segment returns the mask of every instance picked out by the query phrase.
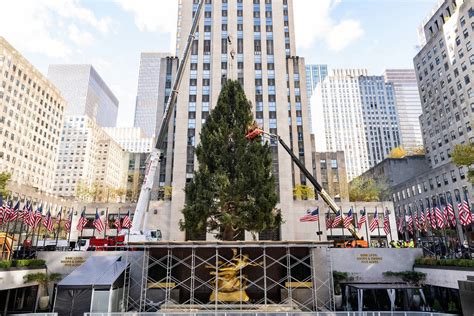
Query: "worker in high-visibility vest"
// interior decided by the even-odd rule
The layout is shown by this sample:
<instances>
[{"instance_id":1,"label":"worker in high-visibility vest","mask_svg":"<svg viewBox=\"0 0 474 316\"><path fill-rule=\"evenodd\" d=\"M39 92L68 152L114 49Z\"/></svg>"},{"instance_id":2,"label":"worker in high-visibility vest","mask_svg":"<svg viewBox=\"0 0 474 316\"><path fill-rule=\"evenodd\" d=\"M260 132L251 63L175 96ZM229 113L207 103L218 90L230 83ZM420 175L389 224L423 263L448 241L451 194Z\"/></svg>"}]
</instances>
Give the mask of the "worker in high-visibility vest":
<instances>
[{"instance_id":1,"label":"worker in high-visibility vest","mask_svg":"<svg viewBox=\"0 0 474 316\"><path fill-rule=\"evenodd\" d=\"M414 241L415 240L411 239L410 240L408 243L408 247L410 248L414 248L415 246Z\"/></svg>"}]
</instances>

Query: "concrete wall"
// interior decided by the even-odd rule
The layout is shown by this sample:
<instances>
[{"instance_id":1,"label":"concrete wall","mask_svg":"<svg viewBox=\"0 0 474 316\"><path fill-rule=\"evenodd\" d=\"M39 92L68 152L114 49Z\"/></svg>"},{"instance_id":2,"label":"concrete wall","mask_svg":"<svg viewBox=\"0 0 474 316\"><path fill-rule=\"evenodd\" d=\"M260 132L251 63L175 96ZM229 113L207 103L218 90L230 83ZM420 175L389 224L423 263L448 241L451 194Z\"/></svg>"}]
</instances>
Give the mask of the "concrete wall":
<instances>
[{"instance_id":1,"label":"concrete wall","mask_svg":"<svg viewBox=\"0 0 474 316\"><path fill-rule=\"evenodd\" d=\"M415 267L415 271L426 273L426 284L436 286L450 288L455 289L459 289L458 281L466 281L468 276L474 276L474 270L463 270L456 268L440 267L442 268L420 267Z\"/></svg>"},{"instance_id":2,"label":"concrete wall","mask_svg":"<svg viewBox=\"0 0 474 316\"><path fill-rule=\"evenodd\" d=\"M46 268L41 268L37 269L5 270L0 270L0 290L19 288L29 286L37 285L37 283L35 282L28 283L24 283L24 278L27 274L40 273L46 273Z\"/></svg>"},{"instance_id":3,"label":"concrete wall","mask_svg":"<svg viewBox=\"0 0 474 316\"><path fill-rule=\"evenodd\" d=\"M383 272L391 271L398 272L412 270L415 259L422 256L422 249L415 248L409 249L377 248L370 248L366 249L362 248L350 249L331 248L330 251L333 271L346 272L350 274L350 276L354 277L354 281L361 282L379 282L383 281L388 282L387 278L383 276Z\"/></svg>"}]
</instances>

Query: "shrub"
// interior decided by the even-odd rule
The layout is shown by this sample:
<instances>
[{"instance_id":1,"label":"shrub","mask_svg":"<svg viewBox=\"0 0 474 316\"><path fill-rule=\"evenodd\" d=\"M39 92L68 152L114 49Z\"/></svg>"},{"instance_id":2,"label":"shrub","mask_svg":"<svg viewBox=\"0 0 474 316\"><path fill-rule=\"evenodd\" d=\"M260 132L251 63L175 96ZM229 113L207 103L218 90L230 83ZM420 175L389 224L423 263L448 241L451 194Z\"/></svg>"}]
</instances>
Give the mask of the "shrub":
<instances>
[{"instance_id":1,"label":"shrub","mask_svg":"<svg viewBox=\"0 0 474 316\"><path fill-rule=\"evenodd\" d=\"M12 263L12 261L8 260L0 260L0 268L7 268L11 267Z\"/></svg>"},{"instance_id":2,"label":"shrub","mask_svg":"<svg viewBox=\"0 0 474 316\"><path fill-rule=\"evenodd\" d=\"M425 258L415 259L415 264L417 265L432 266L448 266L467 267L474 267L474 260L468 259L445 259Z\"/></svg>"}]
</instances>

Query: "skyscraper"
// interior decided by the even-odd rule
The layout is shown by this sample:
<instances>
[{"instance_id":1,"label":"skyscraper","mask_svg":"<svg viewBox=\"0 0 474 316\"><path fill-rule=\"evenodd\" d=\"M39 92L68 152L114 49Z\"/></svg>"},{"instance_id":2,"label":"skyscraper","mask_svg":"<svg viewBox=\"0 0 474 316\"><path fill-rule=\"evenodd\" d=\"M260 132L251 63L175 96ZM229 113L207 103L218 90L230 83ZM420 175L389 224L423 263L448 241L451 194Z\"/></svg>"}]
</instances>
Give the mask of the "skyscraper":
<instances>
[{"instance_id":1,"label":"skyscraper","mask_svg":"<svg viewBox=\"0 0 474 316\"><path fill-rule=\"evenodd\" d=\"M317 64L312 64L310 65L306 65L306 86L308 102L308 106L309 120L310 126L312 126L312 117L311 113L312 109L311 99L313 92L319 83L325 79L328 73L327 65Z\"/></svg>"},{"instance_id":2,"label":"skyscraper","mask_svg":"<svg viewBox=\"0 0 474 316\"><path fill-rule=\"evenodd\" d=\"M430 167L429 171L412 178L394 189L393 199L397 208L401 211L409 212L411 210L442 205L452 203L456 212L458 203L462 200L468 200L473 208L473 187L467 178L468 167L457 167L451 160L451 154L455 145L473 143L474 139L473 125L474 119L474 85L473 81L474 65L472 26L474 15L473 0L458 1L446 0L439 3L438 7L422 25L423 37L421 41L423 46L414 59L415 68L422 108L422 114L420 118L422 133L426 154L426 160ZM465 238L463 230L459 229L461 239Z\"/></svg>"},{"instance_id":3,"label":"skyscraper","mask_svg":"<svg viewBox=\"0 0 474 316\"><path fill-rule=\"evenodd\" d=\"M313 129L317 151L344 151L345 155L346 168L349 181L359 175L385 158L393 148L399 146L400 139L393 87L392 83L386 83L382 76L369 76L366 69L339 69L332 71L326 79L318 85L314 96Z\"/></svg>"},{"instance_id":4,"label":"skyscraper","mask_svg":"<svg viewBox=\"0 0 474 316\"><path fill-rule=\"evenodd\" d=\"M401 146L408 151L413 151L423 147L423 142L419 118L422 113L421 103L414 69L387 69L384 73L385 81L392 83L394 90L396 103L396 109L398 116L398 120L400 132Z\"/></svg>"},{"instance_id":5,"label":"skyscraper","mask_svg":"<svg viewBox=\"0 0 474 316\"><path fill-rule=\"evenodd\" d=\"M100 126L105 127L114 127L116 124L119 102L113 93L97 72L92 65L74 64L60 64L56 65L50 65L48 69L48 77L55 85L68 102L68 106L65 113L67 116L72 115L76 116L81 115L87 115Z\"/></svg>"},{"instance_id":6,"label":"skyscraper","mask_svg":"<svg viewBox=\"0 0 474 316\"><path fill-rule=\"evenodd\" d=\"M279 134L293 149L293 150L311 171L310 128L308 124L305 71L304 60L295 55L296 51L291 0L274 1L266 0L236 0L218 1L206 1L200 21L199 32L192 45L190 59L184 73L176 108L172 177L173 192L169 217L169 235L163 238L173 240L186 238L178 229L185 196L183 188L191 178L196 167L194 149L199 140L199 135L202 125L215 105L222 85L226 79L238 80L254 105L253 111L257 121L266 131ZM288 154L279 148L277 142L272 142L274 172L277 179L280 202L279 206L286 221L281 230L281 238L290 239L297 221L292 213L293 187L300 183L306 183L306 179L292 163ZM178 21L177 52L182 55L197 5L197 1L186 0L180 3Z\"/></svg>"},{"instance_id":7,"label":"skyscraper","mask_svg":"<svg viewBox=\"0 0 474 316\"><path fill-rule=\"evenodd\" d=\"M66 101L61 95L59 90L2 37L0 37L0 79L2 83L0 89L0 138L2 145L0 152L0 172L7 172L11 174L11 179L13 183L20 186L21 194L25 194L25 185L50 194L53 192L54 174L64 114L67 107Z\"/></svg>"},{"instance_id":8,"label":"skyscraper","mask_svg":"<svg viewBox=\"0 0 474 316\"><path fill-rule=\"evenodd\" d=\"M156 137L158 127L161 121L164 108L171 91L171 87L174 76L177 69L177 58L171 57L169 53L147 52L141 53L140 64L134 121L134 126L142 129L147 137Z\"/></svg>"},{"instance_id":9,"label":"skyscraper","mask_svg":"<svg viewBox=\"0 0 474 316\"><path fill-rule=\"evenodd\" d=\"M331 72L317 87L315 91L313 110L312 113L313 131L315 134L315 146L317 152L328 152L344 151L347 177L349 181L363 172L370 167L369 160L368 149L365 132L364 118L359 79L360 76L367 76L367 70L363 69L338 69Z\"/></svg>"}]
</instances>

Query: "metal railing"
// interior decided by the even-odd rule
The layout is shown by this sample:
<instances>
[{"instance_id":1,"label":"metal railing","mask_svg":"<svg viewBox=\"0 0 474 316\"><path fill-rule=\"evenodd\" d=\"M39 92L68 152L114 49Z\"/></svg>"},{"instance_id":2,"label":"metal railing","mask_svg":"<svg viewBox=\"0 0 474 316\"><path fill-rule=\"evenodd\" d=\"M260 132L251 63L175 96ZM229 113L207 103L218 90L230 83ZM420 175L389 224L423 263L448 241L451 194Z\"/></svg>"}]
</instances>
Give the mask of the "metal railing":
<instances>
[{"instance_id":1,"label":"metal railing","mask_svg":"<svg viewBox=\"0 0 474 316\"><path fill-rule=\"evenodd\" d=\"M84 316L146 316L150 315L159 316L175 315L176 316L180 315L185 316L208 316L212 315L223 316L267 316L271 315L280 316L449 316L457 315L458 314L453 314L430 312L404 311L396 311L392 312L388 311L370 311L360 312L356 311L340 312L277 312L270 311L266 312L258 311L260 312L244 311L208 311L204 312L168 312L164 313L156 312L135 312L119 313L121 312L113 313L84 313Z\"/></svg>"}]
</instances>

